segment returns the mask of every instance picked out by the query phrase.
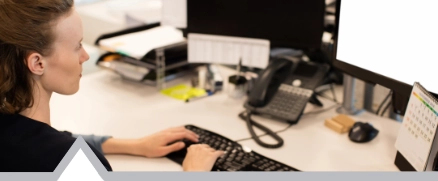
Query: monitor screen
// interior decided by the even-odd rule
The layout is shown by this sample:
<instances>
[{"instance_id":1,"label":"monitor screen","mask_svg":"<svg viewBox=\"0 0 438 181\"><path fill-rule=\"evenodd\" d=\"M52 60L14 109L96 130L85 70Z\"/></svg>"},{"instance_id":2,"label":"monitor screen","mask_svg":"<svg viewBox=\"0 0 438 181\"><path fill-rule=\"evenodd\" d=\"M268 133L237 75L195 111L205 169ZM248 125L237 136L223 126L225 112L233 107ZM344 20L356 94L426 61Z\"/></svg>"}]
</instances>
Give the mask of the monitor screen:
<instances>
[{"instance_id":1,"label":"monitor screen","mask_svg":"<svg viewBox=\"0 0 438 181\"><path fill-rule=\"evenodd\" d=\"M300 49L315 48L319 48L321 45L324 26L325 0L228 0L187 0L187 33L195 33L217 35L241 37L265 39L270 40L271 47L286 47Z\"/></svg>"},{"instance_id":2,"label":"monitor screen","mask_svg":"<svg viewBox=\"0 0 438 181\"><path fill-rule=\"evenodd\" d=\"M409 1L391 0L346 0L338 3L338 29L335 66L346 73L363 80L382 85L405 95L409 95L413 84L417 81L421 83L425 88L434 93L438 93L437 72L437 59L438 28L436 21L438 17L438 1L428 0Z\"/></svg>"}]
</instances>

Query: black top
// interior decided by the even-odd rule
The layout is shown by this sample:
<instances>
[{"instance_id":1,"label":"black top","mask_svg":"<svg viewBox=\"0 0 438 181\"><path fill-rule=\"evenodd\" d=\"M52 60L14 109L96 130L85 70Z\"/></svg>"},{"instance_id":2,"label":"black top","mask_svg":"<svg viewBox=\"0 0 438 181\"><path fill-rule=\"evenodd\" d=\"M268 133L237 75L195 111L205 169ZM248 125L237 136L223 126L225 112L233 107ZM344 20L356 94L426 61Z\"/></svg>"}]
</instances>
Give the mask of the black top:
<instances>
[{"instance_id":1,"label":"black top","mask_svg":"<svg viewBox=\"0 0 438 181\"><path fill-rule=\"evenodd\" d=\"M28 118L19 114L10 115L0 114L0 172L53 172L66 154L75 141L76 139L67 132L61 132L44 123ZM90 147L106 169L111 172L112 169L109 163L103 155L89 144Z\"/></svg>"}]
</instances>

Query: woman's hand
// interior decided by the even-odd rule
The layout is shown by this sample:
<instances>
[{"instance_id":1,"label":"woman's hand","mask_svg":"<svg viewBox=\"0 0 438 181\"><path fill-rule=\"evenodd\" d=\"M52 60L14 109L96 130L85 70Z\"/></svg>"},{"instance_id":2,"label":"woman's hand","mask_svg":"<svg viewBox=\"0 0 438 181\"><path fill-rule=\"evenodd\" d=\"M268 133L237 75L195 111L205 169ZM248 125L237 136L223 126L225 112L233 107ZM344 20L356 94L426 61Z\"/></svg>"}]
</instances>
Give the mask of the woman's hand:
<instances>
[{"instance_id":1,"label":"woman's hand","mask_svg":"<svg viewBox=\"0 0 438 181\"><path fill-rule=\"evenodd\" d=\"M185 147L184 143L179 141L183 139L187 139L193 142L198 143L198 136L193 132L182 127L177 127L175 128L170 128L142 138L139 141L137 148L137 154L142 155L148 157L161 157L166 155L172 152L177 151Z\"/></svg>"},{"instance_id":2,"label":"woman's hand","mask_svg":"<svg viewBox=\"0 0 438 181\"><path fill-rule=\"evenodd\" d=\"M214 164L218 157L222 156L225 153L222 151L217 151L205 144L194 144L189 147L185 158L182 165L184 171L202 171L206 172L211 170Z\"/></svg>"},{"instance_id":3,"label":"woman's hand","mask_svg":"<svg viewBox=\"0 0 438 181\"><path fill-rule=\"evenodd\" d=\"M193 132L182 127L176 127L174 128L170 128L156 133L139 139L119 139L111 138L102 144L102 148L105 154L128 154L149 157L151 158L156 157L162 157L172 152L177 151L185 147L184 143L179 140L187 139L193 142L198 143L198 136Z\"/></svg>"}]
</instances>

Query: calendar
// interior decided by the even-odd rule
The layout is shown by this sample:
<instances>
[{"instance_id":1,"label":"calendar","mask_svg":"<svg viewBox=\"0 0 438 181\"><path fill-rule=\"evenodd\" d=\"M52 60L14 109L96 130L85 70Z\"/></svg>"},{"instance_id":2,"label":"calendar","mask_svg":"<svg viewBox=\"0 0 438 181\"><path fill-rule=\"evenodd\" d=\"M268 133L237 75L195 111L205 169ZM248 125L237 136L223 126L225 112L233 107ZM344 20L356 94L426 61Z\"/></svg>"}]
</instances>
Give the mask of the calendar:
<instances>
[{"instance_id":1,"label":"calendar","mask_svg":"<svg viewBox=\"0 0 438 181\"><path fill-rule=\"evenodd\" d=\"M398 151L404 156L417 171L424 171L427 165L428 159L436 133L438 120L438 111L437 113L438 106L436 98L433 96L423 87L417 82L415 82L409 100L403 121L399 131L395 146Z\"/></svg>"}]
</instances>

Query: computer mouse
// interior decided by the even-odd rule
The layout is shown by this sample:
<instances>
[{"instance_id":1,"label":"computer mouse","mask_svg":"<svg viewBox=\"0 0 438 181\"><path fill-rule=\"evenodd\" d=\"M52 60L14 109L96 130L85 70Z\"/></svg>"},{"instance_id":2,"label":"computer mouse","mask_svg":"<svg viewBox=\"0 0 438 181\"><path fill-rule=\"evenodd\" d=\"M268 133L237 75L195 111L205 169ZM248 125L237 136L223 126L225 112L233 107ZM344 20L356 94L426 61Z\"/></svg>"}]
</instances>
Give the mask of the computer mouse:
<instances>
[{"instance_id":1,"label":"computer mouse","mask_svg":"<svg viewBox=\"0 0 438 181\"><path fill-rule=\"evenodd\" d=\"M362 122L356 122L352 127L349 132L349 139L354 142L361 143L369 142L370 141L376 137L379 131L372 126L371 124Z\"/></svg>"}]
</instances>

